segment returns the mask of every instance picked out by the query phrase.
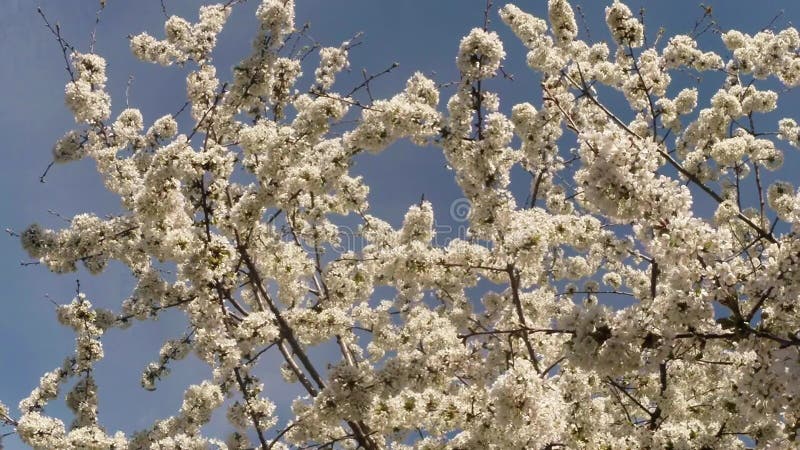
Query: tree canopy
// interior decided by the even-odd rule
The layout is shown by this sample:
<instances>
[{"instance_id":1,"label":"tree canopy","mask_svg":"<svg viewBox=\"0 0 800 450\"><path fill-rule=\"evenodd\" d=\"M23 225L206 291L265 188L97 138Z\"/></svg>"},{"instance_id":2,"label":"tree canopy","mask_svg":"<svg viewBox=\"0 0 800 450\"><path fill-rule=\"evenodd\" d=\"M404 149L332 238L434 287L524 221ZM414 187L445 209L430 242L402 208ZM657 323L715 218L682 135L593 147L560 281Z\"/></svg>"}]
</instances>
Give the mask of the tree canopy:
<instances>
[{"instance_id":1,"label":"tree canopy","mask_svg":"<svg viewBox=\"0 0 800 450\"><path fill-rule=\"evenodd\" d=\"M368 74L353 87L338 83L360 36L331 47L317 44L295 14L294 0L261 0L255 9L258 25L249 54L231 69L215 65L215 45L229 15L243 0L200 6L197 21L168 16L163 33L130 35L130 50L140 60L185 73L186 104L179 112L148 118L136 107L111 105L105 56L69 45L57 25L46 22L61 48L68 68L65 101L77 125L53 145L54 165L90 158L125 213L108 217L90 213L76 215L60 230L34 224L17 234L25 251L52 272L103 272L112 261L123 264L137 281L134 290L110 309L99 307L79 289L72 302L57 305L58 321L75 332L75 347L15 409L0 404L0 422L28 446L43 449L236 449L303 448L592 449L643 448L662 449L796 448L800 426L800 238L800 197L783 162L800 144L800 125L778 109L781 96L800 83L800 34L792 27L748 33L718 28L706 8L691 33L670 35L645 28L642 17L617 0L604 9L609 39L591 40L568 0L549 0L546 21L510 4L495 9L487 2L484 23L454 42L459 79L451 84L417 71L395 95L376 99L370 85L396 67ZM208 379L188 386L174 412L137 431L106 429L97 404L106 387L97 383L92 370L104 356L104 335L178 310L187 322L142 371L141 388L155 391L175 366L196 357L209 367ZM366 180L352 171L355 158L381 152L402 139L442 154L464 198L449 211L464 220L461 234L443 239L433 211L446 207L425 199L408 206L399 228L372 211ZM493 87L507 79L506 59L523 58L540 83L527 101L506 105ZM527 55L511 54L490 23L495 14L527 49ZM284 412L271 401L289 384L303 392ZM210 436L205 427L218 410L228 419L230 434ZM514 169L527 175L528 198L519 199L509 189ZM49 403L63 397L74 417L49 415ZM722 44L706 51L697 40L706 31Z\"/></svg>"}]
</instances>

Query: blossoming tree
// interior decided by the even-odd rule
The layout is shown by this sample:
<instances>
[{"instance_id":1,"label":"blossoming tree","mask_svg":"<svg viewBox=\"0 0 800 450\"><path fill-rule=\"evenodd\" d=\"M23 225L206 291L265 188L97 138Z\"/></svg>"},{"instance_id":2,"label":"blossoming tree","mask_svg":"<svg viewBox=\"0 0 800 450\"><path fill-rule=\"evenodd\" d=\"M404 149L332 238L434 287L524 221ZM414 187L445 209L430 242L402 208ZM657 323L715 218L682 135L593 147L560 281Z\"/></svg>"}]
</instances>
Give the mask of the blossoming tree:
<instances>
[{"instance_id":1,"label":"blossoming tree","mask_svg":"<svg viewBox=\"0 0 800 450\"><path fill-rule=\"evenodd\" d=\"M44 377L16 411L0 404L0 420L30 446L43 449L357 448L560 449L797 447L800 424L800 279L799 198L790 182L762 183L764 173L781 167L784 147L800 145L800 125L789 117L756 129L754 118L777 109L778 93L763 85L800 85L800 36L796 30L721 33L727 55L701 50L692 36L678 35L647 45L642 22L617 0L605 10L613 43L581 41L573 10L566 0L549 0L549 23L508 4L498 15L528 49L527 64L541 76L541 96L500 113L498 95L488 90L506 55L498 35L478 27L461 40L456 60L462 78L442 108L438 84L418 72L390 99L363 102L334 89L337 74L348 67L349 43L321 49L312 81L301 76L302 55L287 44L296 32L293 0L263 0L256 11L260 26L251 53L229 74L217 73L211 53L235 1L202 7L196 24L175 16L168 18L163 40L144 33L130 37L130 49L142 61L187 67L186 87L192 124L182 131L173 115L148 120L131 107L112 119L103 57L93 53L72 52L65 101L79 125L54 145L55 163L92 157L109 190L118 195L127 213L110 219L82 213L63 231L33 225L20 235L24 249L55 273L74 271L80 262L92 273L101 273L111 259L125 264L138 281L133 293L114 311L97 308L82 294L58 309L59 321L76 332L76 351ZM184 312L192 331L163 345L157 360L143 370L142 387L153 390L172 365L192 352L214 371L208 381L188 386L177 412L132 435L103 428L96 406L102 390L93 379L93 365L103 357L102 335L111 328L126 328L174 309ZM351 160L363 151L378 152L402 138L441 149L472 208L468 235L439 246L434 240L433 206L424 201L410 207L399 230L370 213L365 182L351 173ZM293 402L290 420L279 423L268 387L260 379L262 354L281 354L284 382L301 385L306 394ZM673 72L723 72L725 81L699 106L697 88L670 89ZM340 240L333 216L359 217L365 245L340 254L325 253ZM510 170L516 165L533 175L529 201L520 205L509 192ZM221 407L235 432L228 436L204 436L203 427ZM46 412L47 403L63 394L75 417L70 425ZM314 360L308 349L325 345L339 350L334 365ZM627 109L616 111L603 98L612 91L623 93ZM692 206L701 199L717 205L712 217L699 217ZM393 287L395 297L379 302L372 293L380 286ZM617 295L632 299L630 306L614 309L604 300ZM497 286L476 297L470 289L483 279ZM173 281L159 270L166 262L178 268ZM359 117L344 133L347 114Z\"/></svg>"}]
</instances>

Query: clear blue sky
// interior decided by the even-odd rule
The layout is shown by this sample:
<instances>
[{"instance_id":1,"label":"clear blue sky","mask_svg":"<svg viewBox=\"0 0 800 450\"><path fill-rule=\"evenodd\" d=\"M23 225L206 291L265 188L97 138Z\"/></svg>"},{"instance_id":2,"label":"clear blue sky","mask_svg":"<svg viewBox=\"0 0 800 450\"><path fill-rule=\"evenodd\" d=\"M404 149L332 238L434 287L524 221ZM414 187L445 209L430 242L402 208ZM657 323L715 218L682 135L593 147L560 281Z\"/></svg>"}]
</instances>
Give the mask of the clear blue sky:
<instances>
[{"instance_id":1,"label":"clear blue sky","mask_svg":"<svg viewBox=\"0 0 800 450\"><path fill-rule=\"evenodd\" d=\"M63 88L67 78L59 48L35 11L38 2L51 21L60 23L65 37L78 48L86 51L99 2L95 0L0 0L0 87L0 132L4 162L0 167L0 225L19 231L35 221L56 228L66 224L48 209L66 217L88 210L102 215L120 212L117 198L105 192L91 161L53 167L44 184L38 178L50 161L52 144L75 124L63 104ZM297 23L311 22L311 35L323 44L336 45L362 30L364 43L351 51L354 80L364 67L373 74L398 61L400 67L371 86L376 97L385 97L397 92L413 72L420 70L442 83L457 80L454 61L460 37L482 22L484 0L298 0ZM43 373L54 368L72 351L73 334L57 324L51 300L62 304L71 300L78 280L93 303L117 309L133 285L126 272L117 265L98 278L83 272L55 276L39 266L22 267L19 262L29 260L16 239L6 235L0 237L0 275L5 288L0 299L0 400L12 407L34 387ZM176 367L172 378L153 394L139 388L139 374L146 363L155 359L162 340L180 336L185 330L177 316L168 316L156 323L138 323L125 332L111 331L105 340L106 359L98 365L101 421L110 430L121 429L129 433L179 408L183 389L171 389L208 376L197 362L186 361ZM185 69L159 67L137 62L129 53L126 35L147 30L160 38L164 21L159 0L109 0L97 30L97 51L109 60L109 87L117 114L124 106L125 83L132 74L131 105L142 109L146 123L178 109L183 102ZM373 213L398 224L409 205L418 202L422 193L433 202L440 220L447 221L450 203L460 196L439 150L399 144L378 156L358 157L355 171L364 175L371 186ZM782 1L708 0L721 29L736 28L751 34L766 26L776 14L785 9L775 26L780 29L800 17L800 1ZM488 87L501 92L501 108L507 112L515 102L540 100L539 84L524 64L525 51L492 11L492 27L502 35L508 56L506 68L517 80L497 80ZM689 32L702 13L698 0L629 2L635 12L644 4L650 40L661 25L668 35ZM255 28L253 13L257 0L251 0L236 10L223 34L216 55L219 76L225 78L234 64L249 51ZM602 19L603 9L611 1L585 0L584 12L593 39L607 40L609 36ZM197 0L165 0L169 12L195 21ZM545 0L521 0L516 5L540 17L547 17ZM268 393L279 387L285 398L276 398L284 406L296 393L284 389L276 379L266 379ZM529 179L515 174L514 191L524 198ZM785 115L797 117L798 108L783 100ZM7 449L23 448L12 436L4 441ZM209 432L225 430L217 416ZM719 48L718 39L709 33L703 40ZM63 403L57 402L48 411L64 413Z\"/></svg>"}]
</instances>

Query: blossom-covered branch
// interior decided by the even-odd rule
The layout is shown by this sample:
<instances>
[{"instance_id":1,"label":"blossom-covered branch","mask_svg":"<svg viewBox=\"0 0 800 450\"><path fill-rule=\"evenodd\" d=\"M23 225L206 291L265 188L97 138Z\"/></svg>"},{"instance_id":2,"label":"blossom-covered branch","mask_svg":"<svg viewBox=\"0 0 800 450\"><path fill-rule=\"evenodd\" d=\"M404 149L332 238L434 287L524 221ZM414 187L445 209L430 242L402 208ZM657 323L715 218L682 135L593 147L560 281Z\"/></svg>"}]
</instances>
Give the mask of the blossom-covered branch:
<instances>
[{"instance_id":1,"label":"blossom-covered branch","mask_svg":"<svg viewBox=\"0 0 800 450\"><path fill-rule=\"evenodd\" d=\"M787 147L800 147L800 124L785 117L761 130L778 108L777 82L788 88L800 85L800 34L793 28L749 34L733 30L719 33L725 50L704 51L696 40L702 31L647 42L643 21L617 0L605 9L610 42L584 42L568 0L548 0L548 21L510 4L498 9L499 17L527 48L526 63L541 79L541 94L503 109L494 86L506 58L515 58L491 28L492 1L486 3L484 23L453 44L460 77L446 100L436 82L418 71L393 97L374 99L369 83L391 72L396 64L349 87L340 86L357 39L332 47L296 48L307 28L296 29L294 0L263 0L255 7L258 24L251 52L227 75L215 66L215 45L232 10L243 1L200 6L198 22L168 16L163 39L144 32L130 37L130 49L139 59L186 72L187 124L179 125L175 113L149 119L128 104L113 120L104 57L74 49L47 23L69 61L65 100L78 125L54 145L54 164L93 158L108 190L118 195L125 213L108 219L80 213L61 231L33 225L18 236L29 255L54 272L71 272L80 264L100 274L112 260L124 264L136 279L136 286L115 312L94 307L82 292L58 310L59 320L76 333L76 350L20 402L17 415L0 403L0 422L33 448L55 449L490 448L578 449L623 448L796 448L800 425L800 274L800 197L791 182L766 183L765 171L779 171ZM142 386L149 391L191 352L212 369L207 380L188 386L176 413L132 434L104 428L96 405L102 392L92 375L105 331L159 318L166 310L180 310L188 322L143 371ZM470 209L465 235L443 244L436 240L433 203L410 204L399 229L372 214L365 180L352 172L354 157L383 151L401 138L442 152ZM273 352L283 364L273 370L305 393L283 412L272 401L282 388L264 384L262 356ZM330 256L342 243L336 220L343 215L358 221L362 244ZM677 70L723 80L713 91L674 85ZM77 380L65 397L76 418L69 426L46 409L72 379ZM519 205L510 187L513 168L531 175L529 199ZM204 426L221 407L234 432L227 436L206 436ZM319 63L304 77L304 61L316 50ZM714 214L700 216L696 203L712 200ZM159 268L166 263L177 268L168 278ZM606 298L623 298L626 304L612 308ZM318 348L336 349L318 361ZM379 296L381 287L393 288L389 299Z\"/></svg>"}]
</instances>

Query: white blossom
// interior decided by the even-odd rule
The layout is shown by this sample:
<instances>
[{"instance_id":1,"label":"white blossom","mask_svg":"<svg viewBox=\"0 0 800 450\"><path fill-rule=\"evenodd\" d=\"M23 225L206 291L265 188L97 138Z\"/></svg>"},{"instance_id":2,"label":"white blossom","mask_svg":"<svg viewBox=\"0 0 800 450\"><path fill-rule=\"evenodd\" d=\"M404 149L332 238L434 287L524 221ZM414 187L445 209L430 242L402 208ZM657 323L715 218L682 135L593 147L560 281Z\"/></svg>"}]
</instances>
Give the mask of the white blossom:
<instances>
[{"instance_id":1,"label":"white blossom","mask_svg":"<svg viewBox=\"0 0 800 450\"><path fill-rule=\"evenodd\" d=\"M629 8L618 0L615 0L613 4L605 9L606 18L606 22L611 33L614 39L619 45L635 47L643 45L644 29L641 23L634 17Z\"/></svg>"},{"instance_id":2,"label":"white blossom","mask_svg":"<svg viewBox=\"0 0 800 450\"><path fill-rule=\"evenodd\" d=\"M469 35L463 38L459 46L459 52L457 58L457 66L464 76L470 79L482 79L494 76L501 63L505 56L505 52L501 41L495 32L487 32L480 29L476 28L471 31Z\"/></svg>"}]
</instances>

